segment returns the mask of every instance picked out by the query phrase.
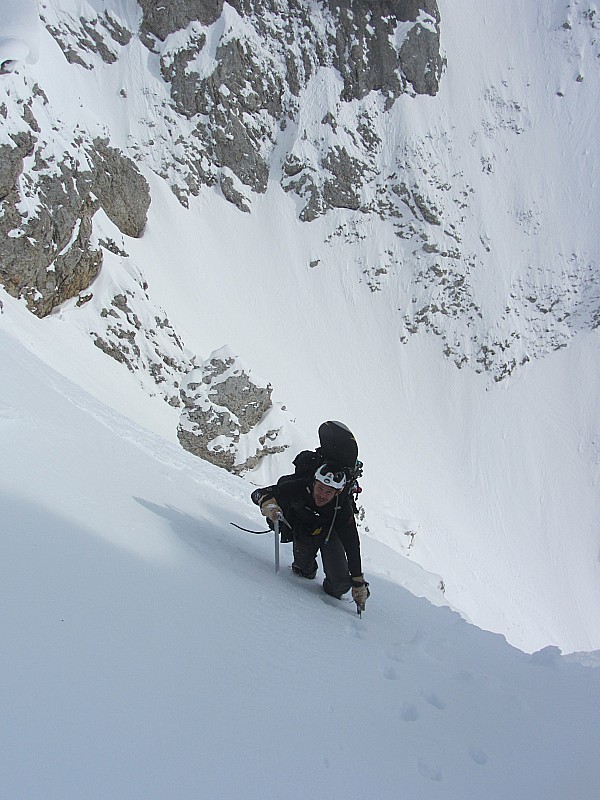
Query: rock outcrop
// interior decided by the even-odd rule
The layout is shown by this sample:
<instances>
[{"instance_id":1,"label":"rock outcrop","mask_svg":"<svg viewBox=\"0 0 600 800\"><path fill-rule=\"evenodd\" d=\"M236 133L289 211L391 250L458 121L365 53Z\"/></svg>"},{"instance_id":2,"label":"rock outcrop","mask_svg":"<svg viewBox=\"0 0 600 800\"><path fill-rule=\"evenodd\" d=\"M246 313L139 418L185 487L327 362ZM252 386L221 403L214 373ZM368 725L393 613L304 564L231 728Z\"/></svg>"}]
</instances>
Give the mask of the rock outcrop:
<instances>
[{"instance_id":1,"label":"rock outcrop","mask_svg":"<svg viewBox=\"0 0 600 800\"><path fill-rule=\"evenodd\" d=\"M183 408L177 433L180 442L186 450L234 473L241 474L255 468L265 456L284 451L288 445L285 438L286 418L282 409L275 408L271 400L272 389L270 385L256 378L252 373L229 348L225 347L213 353L203 365L190 371L181 390Z\"/></svg>"},{"instance_id":2,"label":"rock outcrop","mask_svg":"<svg viewBox=\"0 0 600 800\"><path fill-rule=\"evenodd\" d=\"M63 302L87 290L97 275L102 263L102 250L92 242L93 216L100 207L125 235L139 237L143 231L150 202L149 185L131 159L101 139L88 139L83 131L71 141L49 141L35 116L45 114L48 101L42 90L36 86L27 101L17 99L11 110L18 120L8 142L0 145L0 280L8 292L16 297L24 297L31 311L42 318Z\"/></svg>"},{"instance_id":3,"label":"rock outcrop","mask_svg":"<svg viewBox=\"0 0 600 800\"><path fill-rule=\"evenodd\" d=\"M107 355L127 368L130 373L135 374L148 394L161 396L171 407L178 408L182 406L179 391L187 373L194 367L193 357L186 350L185 346L162 309L154 305L146 286L130 279L120 292L113 295L109 303L102 306L99 318L89 320L88 326L95 345ZM82 303L92 298L88 295L81 298Z\"/></svg>"},{"instance_id":4,"label":"rock outcrop","mask_svg":"<svg viewBox=\"0 0 600 800\"><path fill-rule=\"evenodd\" d=\"M219 186L224 197L246 213L251 210L253 193L264 193L274 170L280 169L272 157L283 130L297 119L303 95L323 69L335 70L341 77L337 101L348 113L351 105L376 92L388 106L404 92L435 94L442 68L439 50L439 15L435 0L381 0L370 2L289 0L282 5L278 0L179 0L169 3L139 0L141 11L140 40L155 53L172 107L170 112L189 122L189 136L176 135L178 124L172 128L173 141L161 149L163 163L157 165L155 155L137 145L128 154L113 146L109 137L43 125L37 120L52 114L42 87L33 85L30 97L15 97L11 107L0 107L0 114L12 122L11 137L0 142L0 279L9 293L26 298L30 310L43 317L66 300L86 291L102 267L102 250L93 241L93 218L101 207L124 235L138 237L143 233L150 201L149 187L133 159L150 162L184 204L204 186ZM324 145L316 132L310 157L299 144L300 138L290 139L281 174L283 187L304 199L300 217L307 222L335 207L365 211L363 189L378 178L373 155L379 145L368 111L358 106L340 126L338 142L332 113L321 122L332 134ZM109 66L116 63L137 32L113 9L75 19L59 6L44 6L41 19L73 68L93 69L98 60ZM298 137L306 140L307 132L299 128Z\"/></svg>"},{"instance_id":5,"label":"rock outcrop","mask_svg":"<svg viewBox=\"0 0 600 800\"><path fill-rule=\"evenodd\" d=\"M435 0L359 2L325 0L316 6L307 0L289 0L283 5L275 0L232 0L224 5L220 0L183 0L165 5L142 0L142 40L160 56L160 67L178 113L194 123L190 129L190 141L181 143L188 174L173 188L183 203L203 185L221 184L226 198L247 212L252 194L265 192L274 167L272 156L283 129L296 122L303 95L323 69L335 70L342 80L337 92L339 103L348 105L377 92L388 109L402 93L436 94L442 69L439 41L439 14ZM309 199L301 219L308 221L332 208L360 208L359 190L365 181L365 169L345 151L344 138L360 125L361 109L357 109L340 129L340 142L321 150L318 132L312 137L316 158L306 161L301 152L289 151L284 170L284 187ZM320 184L312 178L315 172L326 173ZM288 180L292 168L297 180ZM357 133L368 148L364 133Z\"/></svg>"}]
</instances>

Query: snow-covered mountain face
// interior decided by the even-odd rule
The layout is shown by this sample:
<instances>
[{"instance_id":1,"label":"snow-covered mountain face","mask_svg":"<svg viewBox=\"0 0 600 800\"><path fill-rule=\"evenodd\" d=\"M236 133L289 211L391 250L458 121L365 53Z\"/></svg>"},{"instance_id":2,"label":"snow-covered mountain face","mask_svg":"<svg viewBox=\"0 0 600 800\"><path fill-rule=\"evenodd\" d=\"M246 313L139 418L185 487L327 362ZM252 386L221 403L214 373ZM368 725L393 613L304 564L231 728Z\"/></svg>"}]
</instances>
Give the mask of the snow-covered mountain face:
<instances>
[{"instance_id":1,"label":"snow-covered mountain face","mask_svg":"<svg viewBox=\"0 0 600 800\"><path fill-rule=\"evenodd\" d=\"M259 483L290 469L289 452L316 444L316 426L326 418L342 419L354 430L365 462L365 553L371 536L414 559L439 576L448 600L480 625L499 631L524 649L555 643L568 650L600 647L598 530L600 461L598 337L599 317L595 109L598 100L599 12L589 3L503 4L412 2L196 1L57 0L39 3L37 27L32 2L0 5L0 55L7 66L0 80L0 278L6 310L20 297L37 320L23 336L47 361L104 401L216 462L241 473L269 453L248 477ZM253 439L240 425L239 407L226 421L199 386L209 382L216 351L227 344L249 369L228 365L236 382L256 369L250 405L269 397ZM123 385L139 386L140 403L132 406Z\"/></svg>"},{"instance_id":2,"label":"snow-covered mountain face","mask_svg":"<svg viewBox=\"0 0 600 800\"><path fill-rule=\"evenodd\" d=\"M148 167L164 179L184 206L205 187L218 186L224 196L242 210L250 211L253 195L265 193L272 177L305 202L299 219L312 220L335 207L382 213L411 197L399 180L388 198L388 179L381 180L379 152L383 143L377 132L383 113L403 91L436 93L441 67L436 3L422 3L427 13L412 2L369 4L258 3L188 2L181 0L173 3L54 3L41 6L41 19L71 66L90 71L112 64L125 116L140 128L123 137L109 125L95 131L81 125L77 136L58 117L40 85L13 95L2 116L14 123L5 130L2 196L7 208L5 234L19 217L29 236L11 236L3 254L3 274L10 292L28 297L30 309L42 317L77 291L66 276L73 276L84 290L97 274L102 252L91 248L89 222L100 206L124 234L136 237L142 233L150 200L148 187L131 160ZM307 86L331 81L333 76L342 83L331 87L331 100L322 109L310 107L309 119L300 124ZM127 84L141 77L126 64L133 48L149 63L142 75L152 88ZM39 200L21 216L15 206L24 200L15 185L21 175L25 195ZM51 237L47 218L63 207L68 210ZM50 267L56 275L56 283L46 281L39 271ZM369 183L378 200L362 192ZM143 99L143 113L138 113L139 93ZM75 226L79 228L76 243L72 240Z\"/></svg>"}]
</instances>

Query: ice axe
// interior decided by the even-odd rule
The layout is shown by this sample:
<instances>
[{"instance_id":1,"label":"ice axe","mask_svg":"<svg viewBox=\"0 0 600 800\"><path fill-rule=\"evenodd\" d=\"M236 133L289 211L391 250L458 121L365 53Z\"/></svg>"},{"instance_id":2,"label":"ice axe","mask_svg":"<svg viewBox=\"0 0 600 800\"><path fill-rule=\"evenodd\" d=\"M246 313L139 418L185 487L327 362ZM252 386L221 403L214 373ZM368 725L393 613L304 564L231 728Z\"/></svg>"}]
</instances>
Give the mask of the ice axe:
<instances>
[{"instance_id":1,"label":"ice axe","mask_svg":"<svg viewBox=\"0 0 600 800\"><path fill-rule=\"evenodd\" d=\"M287 527L291 529L291 525L287 521L283 515L277 517L274 523L274 532L275 554L275 570L277 574L279 571L280 561L279 557L280 533L280 522L283 522Z\"/></svg>"},{"instance_id":2,"label":"ice axe","mask_svg":"<svg viewBox=\"0 0 600 800\"><path fill-rule=\"evenodd\" d=\"M280 539L279 530L280 520L276 518L274 525L274 533L275 555L275 572L278 573L280 565L280 552L279 554Z\"/></svg>"}]
</instances>

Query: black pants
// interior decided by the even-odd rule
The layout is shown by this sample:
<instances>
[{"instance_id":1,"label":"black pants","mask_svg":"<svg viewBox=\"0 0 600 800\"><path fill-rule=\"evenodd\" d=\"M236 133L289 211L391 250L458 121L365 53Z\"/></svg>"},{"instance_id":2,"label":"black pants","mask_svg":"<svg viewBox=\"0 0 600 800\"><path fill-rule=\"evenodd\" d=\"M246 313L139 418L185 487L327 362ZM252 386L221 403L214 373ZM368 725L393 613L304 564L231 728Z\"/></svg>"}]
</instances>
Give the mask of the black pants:
<instances>
[{"instance_id":1,"label":"black pants","mask_svg":"<svg viewBox=\"0 0 600 800\"><path fill-rule=\"evenodd\" d=\"M333 531L326 542L326 533L324 532L316 536L310 536L294 533L293 544L294 564L307 576L316 573L318 567L316 557L320 549L325 576L323 587L327 594L339 598L351 588L351 582L346 553L336 533Z\"/></svg>"}]
</instances>

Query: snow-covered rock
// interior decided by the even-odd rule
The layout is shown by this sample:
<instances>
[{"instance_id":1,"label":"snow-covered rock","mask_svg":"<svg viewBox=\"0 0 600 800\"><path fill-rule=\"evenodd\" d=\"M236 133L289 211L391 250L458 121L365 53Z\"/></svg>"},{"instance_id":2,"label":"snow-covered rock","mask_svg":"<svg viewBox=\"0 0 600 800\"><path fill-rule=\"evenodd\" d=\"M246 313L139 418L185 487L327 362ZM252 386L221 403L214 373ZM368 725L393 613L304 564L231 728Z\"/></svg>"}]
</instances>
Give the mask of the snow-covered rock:
<instances>
[{"instance_id":1,"label":"snow-covered rock","mask_svg":"<svg viewBox=\"0 0 600 800\"><path fill-rule=\"evenodd\" d=\"M271 399L272 387L255 376L229 347L225 346L214 352L204 364L189 373L181 390L183 408L177 433L180 442L185 449L236 474L242 474L256 468L261 460L270 455L283 452L289 445L285 429L290 423L283 406L275 407Z\"/></svg>"}]
</instances>

